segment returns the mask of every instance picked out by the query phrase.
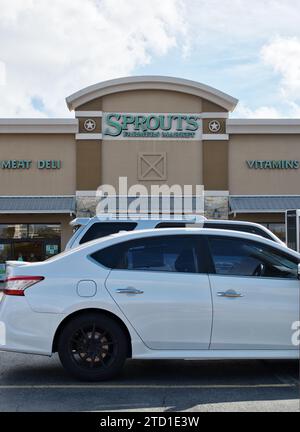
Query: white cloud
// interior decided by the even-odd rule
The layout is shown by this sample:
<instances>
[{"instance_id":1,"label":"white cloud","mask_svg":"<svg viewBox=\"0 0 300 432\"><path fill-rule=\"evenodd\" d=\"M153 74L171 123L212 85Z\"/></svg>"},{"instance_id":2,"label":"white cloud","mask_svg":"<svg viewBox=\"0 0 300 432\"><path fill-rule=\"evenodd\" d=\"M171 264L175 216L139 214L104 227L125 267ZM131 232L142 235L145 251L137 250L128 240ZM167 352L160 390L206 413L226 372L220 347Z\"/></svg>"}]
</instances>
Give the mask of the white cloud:
<instances>
[{"instance_id":1,"label":"white cloud","mask_svg":"<svg viewBox=\"0 0 300 432\"><path fill-rule=\"evenodd\" d=\"M232 118L267 119L292 118L300 118L300 105L295 102L288 100L284 100L281 104L279 108L272 106L259 106L256 108L250 108L249 105L243 102L239 102L237 107L231 116Z\"/></svg>"},{"instance_id":2,"label":"white cloud","mask_svg":"<svg viewBox=\"0 0 300 432\"><path fill-rule=\"evenodd\" d=\"M240 103L234 115L235 117L240 116L248 118L300 118L300 112L300 38L294 37L276 37L264 45L261 50L260 55L262 61L265 66L269 67L274 74L276 74L278 80L275 98L278 102L277 106L262 106L255 109L250 109L246 104Z\"/></svg>"},{"instance_id":3,"label":"white cloud","mask_svg":"<svg viewBox=\"0 0 300 432\"><path fill-rule=\"evenodd\" d=\"M262 58L265 64L272 67L274 71L280 75L280 85L283 97L292 98L291 100L300 99L300 38L294 37L288 38L278 37L264 46L262 50Z\"/></svg>"},{"instance_id":4,"label":"white cloud","mask_svg":"<svg viewBox=\"0 0 300 432\"><path fill-rule=\"evenodd\" d=\"M245 42L250 44L260 39L266 39L282 33L287 34L299 34L299 0L206 0L186 0L187 10L190 25L194 31L194 39L196 39L204 45L215 40L219 41L221 48L230 41L236 45L241 47Z\"/></svg>"},{"instance_id":5,"label":"white cloud","mask_svg":"<svg viewBox=\"0 0 300 432\"><path fill-rule=\"evenodd\" d=\"M300 116L300 47L299 0L205 0L51 0L0 0L0 82L0 117L69 116L64 100L65 96L88 85L107 79L134 74L137 68L147 70L153 60L159 57L164 58L173 48L177 50L169 69L171 75L182 75L215 86L240 98L242 102L233 116L268 118ZM273 82L274 94L270 95L264 87L268 80ZM156 73L160 73L158 61L158 67ZM258 95L254 101L253 94Z\"/></svg>"},{"instance_id":6,"label":"white cloud","mask_svg":"<svg viewBox=\"0 0 300 432\"><path fill-rule=\"evenodd\" d=\"M188 26L189 31L194 30L194 43L202 48L202 58L209 59L208 67L212 72L211 77L225 84L222 90L231 92L242 101L234 112L233 117L262 118L299 117L300 109L300 41L299 10L299 0L238 0L188 0L189 6L187 10L194 12L189 15ZM205 65L205 59L201 64Z\"/></svg>"},{"instance_id":7,"label":"white cloud","mask_svg":"<svg viewBox=\"0 0 300 432\"><path fill-rule=\"evenodd\" d=\"M131 74L137 66L148 64L154 56L163 56L172 48L180 45L186 30L184 19L184 5L181 0L63 0L9 0L0 0L0 35L1 41L0 60L6 64L7 76L6 85L0 88L0 116L55 116L68 115L64 100L65 96L88 85L107 79ZM46 113L37 109L38 105L46 107ZM39 104L33 104L38 99Z\"/></svg>"},{"instance_id":8,"label":"white cloud","mask_svg":"<svg viewBox=\"0 0 300 432\"><path fill-rule=\"evenodd\" d=\"M244 103L240 102L237 107L232 117L237 118L242 118L265 119L271 119L282 118L282 115L280 111L273 107L269 106L262 106L255 109L252 109Z\"/></svg>"}]
</instances>

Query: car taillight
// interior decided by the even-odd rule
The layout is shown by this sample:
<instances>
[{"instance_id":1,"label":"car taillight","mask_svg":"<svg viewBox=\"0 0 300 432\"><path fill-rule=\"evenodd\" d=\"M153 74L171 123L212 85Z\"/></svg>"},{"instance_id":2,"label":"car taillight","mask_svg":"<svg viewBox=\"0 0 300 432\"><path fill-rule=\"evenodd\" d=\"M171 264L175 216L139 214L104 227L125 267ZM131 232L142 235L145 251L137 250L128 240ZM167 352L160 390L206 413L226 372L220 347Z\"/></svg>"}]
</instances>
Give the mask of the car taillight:
<instances>
[{"instance_id":1,"label":"car taillight","mask_svg":"<svg viewBox=\"0 0 300 432\"><path fill-rule=\"evenodd\" d=\"M5 295L20 296L24 296L24 291L31 286L43 280L44 278L45 277L37 276L20 276L16 277L9 277L5 280L4 287L3 291Z\"/></svg>"}]
</instances>

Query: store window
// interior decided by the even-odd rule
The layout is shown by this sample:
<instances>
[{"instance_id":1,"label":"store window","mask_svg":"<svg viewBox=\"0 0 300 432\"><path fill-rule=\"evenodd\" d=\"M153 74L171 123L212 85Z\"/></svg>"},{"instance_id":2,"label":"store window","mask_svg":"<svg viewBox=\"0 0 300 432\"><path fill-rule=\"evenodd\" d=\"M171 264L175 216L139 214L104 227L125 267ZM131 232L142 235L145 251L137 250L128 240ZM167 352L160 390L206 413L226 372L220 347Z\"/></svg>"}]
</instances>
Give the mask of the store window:
<instances>
[{"instance_id":1,"label":"store window","mask_svg":"<svg viewBox=\"0 0 300 432\"><path fill-rule=\"evenodd\" d=\"M24 224L0 224L0 239L18 239L27 238L28 234L28 225Z\"/></svg>"},{"instance_id":2,"label":"store window","mask_svg":"<svg viewBox=\"0 0 300 432\"><path fill-rule=\"evenodd\" d=\"M4 263L8 260L14 260L34 262L44 260L59 253L61 248L61 224L0 224L0 273Z\"/></svg>"},{"instance_id":3,"label":"store window","mask_svg":"<svg viewBox=\"0 0 300 432\"><path fill-rule=\"evenodd\" d=\"M28 228L28 237L33 239L40 238L49 238L56 239L60 240L61 236L61 229L60 225L48 224L30 224Z\"/></svg>"}]
</instances>

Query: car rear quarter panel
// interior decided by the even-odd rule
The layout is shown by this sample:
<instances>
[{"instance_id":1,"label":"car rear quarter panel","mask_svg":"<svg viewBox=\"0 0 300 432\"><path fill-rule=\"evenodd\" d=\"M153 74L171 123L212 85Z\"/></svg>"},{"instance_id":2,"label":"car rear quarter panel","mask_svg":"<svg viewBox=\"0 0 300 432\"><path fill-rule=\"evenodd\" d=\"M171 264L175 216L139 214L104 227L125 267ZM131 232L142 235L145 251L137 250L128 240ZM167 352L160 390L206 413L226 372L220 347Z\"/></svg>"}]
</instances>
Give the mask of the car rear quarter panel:
<instances>
[{"instance_id":1,"label":"car rear quarter panel","mask_svg":"<svg viewBox=\"0 0 300 432\"><path fill-rule=\"evenodd\" d=\"M64 314L73 309L77 309L83 307L95 307L106 302L112 302L105 288L105 281L109 273L109 270L97 265L86 256L81 254L72 254L74 255L36 266L32 266L31 269L25 269L29 272L34 270L34 274L38 274L40 276L44 276L44 280L25 290L25 296L30 306L35 312ZM97 288L94 297L83 297L78 295L77 286L80 281L91 281L95 281Z\"/></svg>"},{"instance_id":2,"label":"car rear quarter panel","mask_svg":"<svg viewBox=\"0 0 300 432\"><path fill-rule=\"evenodd\" d=\"M139 350L144 349L144 345L132 326L114 301L105 287L105 281L110 272L110 270L100 266L85 256L75 254L69 259L61 259L54 262L44 263L44 265L32 266L31 271L35 267L35 275L38 269L40 275L46 277L43 281L29 288L25 292L25 297L26 301L33 312L40 316L44 314L47 322L49 316L54 315L58 318L55 331L65 319L76 312L83 312L90 309L108 312L119 318L126 326L130 334L133 346L140 347ZM77 285L80 280L93 280L97 286L97 291L94 297L79 297L77 290ZM53 341L55 332L51 331L47 338Z\"/></svg>"}]
</instances>

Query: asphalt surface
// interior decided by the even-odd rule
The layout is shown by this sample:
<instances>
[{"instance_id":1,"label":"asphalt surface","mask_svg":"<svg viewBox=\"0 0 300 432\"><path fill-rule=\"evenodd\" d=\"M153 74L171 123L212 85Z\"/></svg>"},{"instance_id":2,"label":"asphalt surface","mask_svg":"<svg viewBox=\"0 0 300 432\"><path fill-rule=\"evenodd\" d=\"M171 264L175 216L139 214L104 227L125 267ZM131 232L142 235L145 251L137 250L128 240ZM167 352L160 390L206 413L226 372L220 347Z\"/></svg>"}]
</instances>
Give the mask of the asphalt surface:
<instances>
[{"instance_id":1,"label":"asphalt surface","mask_svg":"<svg viewBox=\"0 0 300 432\"><path fill-rule=\"evenodd\" d=\"M73 412L102 411L151 411L158 412L187 411L191 412L220 411L300 411L299 363L295 361L142 361L129 360L122 374L116 379L109 382L92 384L75 381L62 368L56 355L51 358L0 352L0 412L63 411Z\"/></svg>"}]
</instances>

